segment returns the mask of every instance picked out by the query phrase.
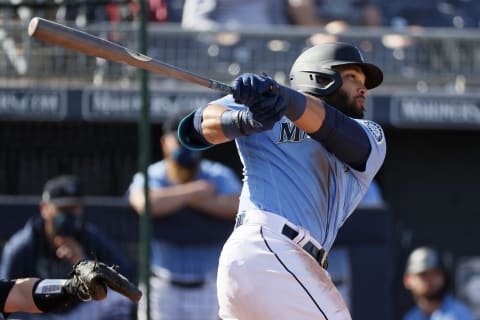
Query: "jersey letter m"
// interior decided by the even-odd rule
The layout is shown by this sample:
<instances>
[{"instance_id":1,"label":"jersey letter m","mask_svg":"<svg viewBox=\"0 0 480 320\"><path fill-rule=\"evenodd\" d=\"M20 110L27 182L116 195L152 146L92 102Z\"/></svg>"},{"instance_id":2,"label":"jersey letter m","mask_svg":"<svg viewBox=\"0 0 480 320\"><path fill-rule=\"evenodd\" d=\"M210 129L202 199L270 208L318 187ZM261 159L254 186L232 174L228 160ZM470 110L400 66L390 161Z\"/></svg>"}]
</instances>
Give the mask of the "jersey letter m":
<instances>
[{"instance_id":1,"label":"jersey letter m","mask_svg":"<svg viewBox=\"0 0 480 320\"><path fill-rule=\"evenodd\" d=\"M306 133L302 130L293 125L293 123L289 121L285 122L282 122L280 126L280 137L278 143L291 142L299 142L304 140L306 135Z\"/></svg>"}]
</instances>

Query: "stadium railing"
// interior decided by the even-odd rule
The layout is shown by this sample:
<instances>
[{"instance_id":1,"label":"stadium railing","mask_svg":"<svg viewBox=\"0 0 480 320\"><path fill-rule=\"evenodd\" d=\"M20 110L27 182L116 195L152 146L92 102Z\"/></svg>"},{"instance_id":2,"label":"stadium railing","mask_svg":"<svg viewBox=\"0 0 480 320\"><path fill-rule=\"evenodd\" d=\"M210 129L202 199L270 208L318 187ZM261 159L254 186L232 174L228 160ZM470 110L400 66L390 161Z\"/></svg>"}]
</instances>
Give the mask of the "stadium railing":
<instances>
[{"instance_id":1,"label":"stadium railing","mask_svg":"<svg viewBox=\"0 0 480 320\"><path fill-rule=\"evenodd\" d=\"M416 91L429 90L444 92L446 87L456 92L475 91L480 83L480 56L477 51L480 46L480 34L477 29L427 28L394 29L390 28L351 28L337 33L322 28L280 27L273 28L213 31L194 31L182 29L177 24L149 24L148 29L148 55L165 62L217 80L229 82L237 75L244 72L266 72L281 82L288 82L289 69L295 58L302 50L316 43L328 41L346 41L357 45L365 54L366 60L381 66L385 74L385 82L380 90L390 91L396 88L404 88ZM90 84L102 86L129 87L136 78L135 68L99 59L29 38L27 31L27 23L0 23L0 86L52 83L56 85L79 86ZM86 25L82 30L120 44L135 50L138 46L138 32L136 23L121 23L114 25L106 23ZM159 74L152 74L150 78L152 84L178 88L178 82ZM182 83L181 87L189 87L188 83ZM75 27L70 22L65 24Z\"/></svg>"}]
</instances>

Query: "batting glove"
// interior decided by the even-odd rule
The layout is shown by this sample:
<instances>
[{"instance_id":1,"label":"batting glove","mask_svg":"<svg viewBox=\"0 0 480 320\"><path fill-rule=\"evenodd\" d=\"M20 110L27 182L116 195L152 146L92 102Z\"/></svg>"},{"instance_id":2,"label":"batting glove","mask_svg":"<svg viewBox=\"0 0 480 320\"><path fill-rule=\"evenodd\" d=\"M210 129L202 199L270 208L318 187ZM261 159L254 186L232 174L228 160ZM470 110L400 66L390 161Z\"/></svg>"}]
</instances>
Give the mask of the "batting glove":
<instances>
[{"instance_id":1,"label":"batting glove","mask_svg":"<svg viewBox=\"0 0 480 320\"><path fill-rule=\"evenodd\" d=\"M249 135L265 131L272 129L276 122L282 118L286 111L287 107L282 96L275 94L275 95L262 98L247 109L237 110L230 110L223 113L221 118L223 131L225 136L231 139L241 136Z\"/></svg>"},{"instance_id":2,"label":"batting glove","mask_svg":"<svg viewBox=\"0 0 480 320\"><path fill-rule=\"evenodd\" d=\"M279 84L266 74L259 75L247 73L237 77L234 81L232 94L236 102L250 107L250 111L256 112L255 108L260 107L265 107L264 103L258 103L267 96L281 95L287 107L286 114L285 114L290 120L295 121L303 114L306 108L306 98L304 94L288 87ZM264 112L259 110L258 112Z\"/></svg>"}]
</instances>

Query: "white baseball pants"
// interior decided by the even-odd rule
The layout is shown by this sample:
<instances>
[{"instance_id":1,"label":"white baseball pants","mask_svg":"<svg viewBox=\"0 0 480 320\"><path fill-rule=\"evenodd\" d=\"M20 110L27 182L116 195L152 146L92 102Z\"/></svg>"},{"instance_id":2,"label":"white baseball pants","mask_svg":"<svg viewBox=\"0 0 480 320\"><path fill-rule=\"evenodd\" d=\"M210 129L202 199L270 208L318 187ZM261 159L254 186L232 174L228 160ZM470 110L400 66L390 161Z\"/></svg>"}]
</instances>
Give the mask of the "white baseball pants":
<instances>
[{"instance_id":1,"label":"white baseball pants","mask_svg":"<svg viewBox=\"0 0 480 320\"><path fill-rule=\"evenodd\" d=\"M296 243L280 233L285 223L301 232L305 231L277 215L263 211L253 211L246 214L243 224L236 228L225 244L220 257L217 279L217 287L220 310L219 314L222 319L253 320L351 320L350 313L340 294L332 282L327 271L320 266L318 262ZM307 240L312 241L318 246L320 245L306 233Z\"/></svg>"}]
</instances>

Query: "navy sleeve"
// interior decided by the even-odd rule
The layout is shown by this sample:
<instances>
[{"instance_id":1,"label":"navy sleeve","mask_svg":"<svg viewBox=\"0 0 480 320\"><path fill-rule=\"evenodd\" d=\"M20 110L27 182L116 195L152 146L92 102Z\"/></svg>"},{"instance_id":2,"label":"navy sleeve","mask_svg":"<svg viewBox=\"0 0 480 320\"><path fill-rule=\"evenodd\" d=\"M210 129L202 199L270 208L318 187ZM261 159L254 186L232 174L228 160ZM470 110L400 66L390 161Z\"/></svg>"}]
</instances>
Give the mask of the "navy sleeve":
<instances>
[{"instance_id":1,"label":"navy sleeve","mask_svg":"<svg viewBox=\"0 0 480 320\"><path fill-rule=\"evenodd\" d=\"M335 108L325 103L326 116L323 124L319 130L308 135L323 144L328 151L334 154L341 160L357 170L363 171L371 151L371 146L368 136L359 123L344 114Z\"/></svg>"},{"instance_id":2,"label":"navy sleeve","mask_svg":"<svg viewBox=\"0 0 480 320\"><path fill-rule=\"evenodd\" d=\"M4 311L5 303L7 299L8 295L15 283L15 280L0 280L0 312L4 314L5 314Z\"/></svg>"}]
</instances>

